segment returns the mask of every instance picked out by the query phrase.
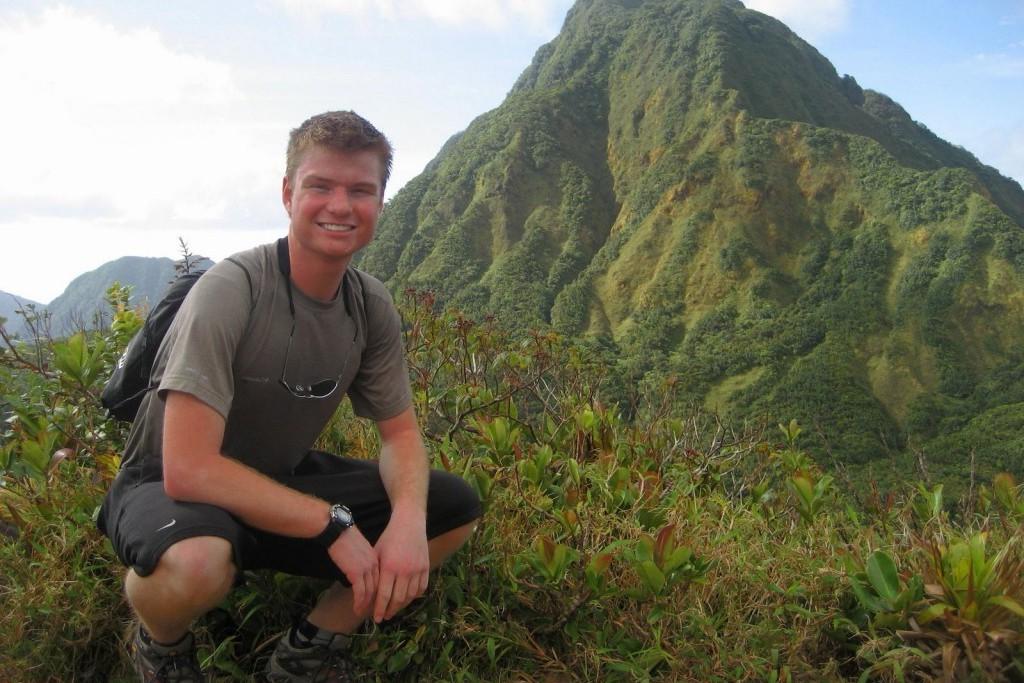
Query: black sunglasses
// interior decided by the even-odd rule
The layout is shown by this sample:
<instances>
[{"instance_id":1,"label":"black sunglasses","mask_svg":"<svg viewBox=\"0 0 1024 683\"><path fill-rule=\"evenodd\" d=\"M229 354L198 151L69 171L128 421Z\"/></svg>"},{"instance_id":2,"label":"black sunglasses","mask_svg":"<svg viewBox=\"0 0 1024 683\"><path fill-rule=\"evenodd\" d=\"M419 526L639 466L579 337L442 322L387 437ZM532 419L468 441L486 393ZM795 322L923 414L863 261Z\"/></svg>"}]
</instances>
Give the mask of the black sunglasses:
<instances>
[{"instance_id":1,"label":"black sunglasses","mask_svg":"<svg viewBox=\"0 0 1024 683\"><path fill-rule=\"evenodd\" d=\"M358 337L358 326L354 325L355 331L349 351L346 355L341 371L336 378L329 378L320 380L309 385L295 384L289 383L286 378L289 358L296 325L296 319L290 277L290 262L286 238L281 238L277 244L279 267L285 280L292 323L279 382L285 389L295 397L300 398L322 399L330 397L337 389L341 379L344 375L350 357L355 348ZM351 317L351 310L348 299L347 276L342 282L342 293L343 303L347 314Z\"/></svg>"},{"instance_id":2,"label":"black sunglasses","mask_svg":"<svg viewBox=\"0 0 1024 683\"><path fill-rule=\"evenodd\" d=\"M287 346L280 380L280 384L284 387L294 396L298 398L324 399L330 397L337 389L340 381L344 374L347 367L349 357L352 355L351 351L346 355L341 372L336 378L329 378L320 380L309 385L293 384L287 381L286 376L291 347L295 329L294 317ZM355 336L352 341L353 348L356 340Z\"/></svg>"}]
</instances>

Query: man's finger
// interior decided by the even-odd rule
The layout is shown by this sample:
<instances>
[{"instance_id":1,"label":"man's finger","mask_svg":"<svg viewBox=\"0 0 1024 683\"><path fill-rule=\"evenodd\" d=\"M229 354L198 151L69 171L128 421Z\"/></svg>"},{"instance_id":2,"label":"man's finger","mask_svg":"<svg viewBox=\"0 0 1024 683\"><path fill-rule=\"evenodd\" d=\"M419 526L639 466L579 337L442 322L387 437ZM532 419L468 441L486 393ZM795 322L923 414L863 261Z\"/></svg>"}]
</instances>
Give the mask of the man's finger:
<instances>
[{"instance_id":1,"label":"man's finger","mask_svg":"<svg viewBox=\"0 0 1024 683\"><path fill-rule=\"evenodd\" d=\"M362 611L362 607L365 597L365 590L364 579L362 575L356 575L354 579L350 579L352 585L353 597L353 604L356 612Z\"/></svg>"},{"instance_id":2,"label":"man's finger","mask_svg":"<svg viewBox=\"0 0 1024 683\"><path fill-rule=\"evenodd\" d=\"M389 574L381 577L381 582L376 594L376 598L374 610L374 621L379 623L384 618L393 593L395 582L393 576Z\"/></svg>"},{"instance_id":3,"label":"man's finger","mask_svg":"<svg viewBox=\"0 0 1024 683\"><path fill-rule=\"evenodd\" d=\"M386 615L388 619L392 618L395 614L407 604L409 600L408 595L409 578L403 578L396 582L396 583Z\"/></svg>"},{"instance_id":4,"label":"man's finger","mask_svg":"<svg viewBox=\"0 0 1024 683\"><path fill-rule=\"evenodd\" d=\"M377 578L372 571L368 571L364 576L364 582L366 586L366 590L363 601L360 608L360 612L364 614L369 614L373 608L374 601L378 591Z\"/></svg>"},{"instance_id":5,"label":"man's finger","mask_svg":"<svg viewBox=\"0 0 1024 683\"><path fill-rule=\"evenodd\" d=\"M429 571L424 571L420 577L419 588L417 598L425 594L429 585Z\"/></svg>"},{"instance_id":6,"label":"man's finger","mask_svg":"<svg viewBox=\"0 0 1024 683\"><path fill-rule=\"evenodd\" d=\"M377 564L374 560L365 571L364 576L364 589L365 587L364 599L360 609L361 613L365 614L369 614L373 607L374 602L378 589L379 578L377 573L378 569Z\"/></svg>"}]
</instances>

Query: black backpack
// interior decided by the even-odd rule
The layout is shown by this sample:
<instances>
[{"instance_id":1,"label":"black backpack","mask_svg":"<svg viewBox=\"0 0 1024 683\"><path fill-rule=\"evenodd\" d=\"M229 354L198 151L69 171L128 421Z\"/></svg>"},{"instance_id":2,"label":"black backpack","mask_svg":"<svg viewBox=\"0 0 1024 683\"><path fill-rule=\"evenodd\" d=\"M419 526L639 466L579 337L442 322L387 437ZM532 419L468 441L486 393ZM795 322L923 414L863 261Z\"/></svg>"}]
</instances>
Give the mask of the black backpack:
<instances>
[{"instance_id":1,"label":"black backpack","mask_svg":"<svg viewBox=\"0 0 1024 683\"><path fill-rule=\"evenodd\" d=\"M143 326L130 341L101 393L101 403L111 417L121 421L134 422L144 395L157 386L151 383L151 374L159 347L189 291L206 271L197 271L180 274L171 284L167 292L150 313ZM286 281L290 312L294 318L290 277L290 262L286 238L280 238L277 243L278 266ZM349 301L348 273L352 272L362 291L362 309L357 308L365 326L365 290L361 276L355 268L348 268L342 286L342 293L345 310L351 315L352 311ZM252 293L252 279L247 269L234 258L226 258L243 270Z\"/></svg>"},{"instance_id":2,"label":"black backpack","mask_svg":"<svg viewBox=\"0 0 1024 683\"><path fill-rule=\"evenodd\" d=\"M143 397L151 388L151 374L158 349L189 291L206 271L181 273L172 283L163 297L152 310L141 328L130 341L101 393L101 403L112 418L122 421L131 422L135 419Z\"/></svg>"}]
</instances>

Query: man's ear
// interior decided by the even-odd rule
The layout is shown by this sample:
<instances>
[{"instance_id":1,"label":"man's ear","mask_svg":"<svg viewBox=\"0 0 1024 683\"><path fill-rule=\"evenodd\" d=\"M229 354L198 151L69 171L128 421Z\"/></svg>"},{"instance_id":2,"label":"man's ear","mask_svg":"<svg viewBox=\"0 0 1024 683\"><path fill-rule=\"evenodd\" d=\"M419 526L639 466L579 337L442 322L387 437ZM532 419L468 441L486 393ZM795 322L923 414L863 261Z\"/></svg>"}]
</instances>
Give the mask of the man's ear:
<instances>
[{"instance_id":1,"label":"man's ear","mask_svg":"<svg viewBox=\"0 0 1024 683\"><path fill-rule=\"evenodd\" d=\"M290 218L292 211L292 200L293 190L287 174L283 179L282 184L282 201L288 215Z\"/></svg>"}]
</instances>

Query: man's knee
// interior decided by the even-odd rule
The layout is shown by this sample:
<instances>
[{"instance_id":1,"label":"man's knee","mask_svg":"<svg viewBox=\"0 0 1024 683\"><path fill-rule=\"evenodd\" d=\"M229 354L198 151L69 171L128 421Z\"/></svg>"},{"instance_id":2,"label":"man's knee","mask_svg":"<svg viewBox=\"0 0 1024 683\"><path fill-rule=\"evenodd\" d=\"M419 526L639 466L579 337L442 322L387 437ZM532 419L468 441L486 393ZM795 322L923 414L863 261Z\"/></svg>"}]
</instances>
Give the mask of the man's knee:
<instances>
[{"instance_id":1,"label":"man's knee","mask_svg":"<svg viewBox=\"0 0 1024 683\"><path fill-rule=\"evenodd\" d=\"M428 543L431 567L436 568L466 543L476 528L478 520L474 520L464 525L452 529L433 538Z\"/></svg>"},{"instance_id":2,"label":"man's knee","mask_svg":"<svg viewBox=\"0 0 1024 683\"><path fill-rule=\"evenodd\" d=\"M478 519L482 514L482 508L481 501L476 491L463 479L451 473L436 470L431 472L431 477L428 501L428 514L438 520L458 519L463 520Z\"/></svg>"},{"instance_id":3,"label":"man's knee","mask_svg":"<svg viewBox=\"0 0 1024 683\"><path fill-rule=\"evenodd\" d=\"M204 536L185 539L172 545L163 554L152 577L171 583L179 594L191 597L197 601L216 601L227 594L233 584L236 573L236 568L232 560L232 545L226 540L220 537Z\"/></svg>"},{"instance_id":4,"label":"man's knee","mask_svg":"<svg viewBox=\"0 0 1024 683\"><path fill-rule=\"evenodd\" d=\"M454 529L441 536L448 536L451 542L457 543L459 547L464 544L476 530L479 520L475 519L470 522Z\"/></svg>"}]
</instances>

